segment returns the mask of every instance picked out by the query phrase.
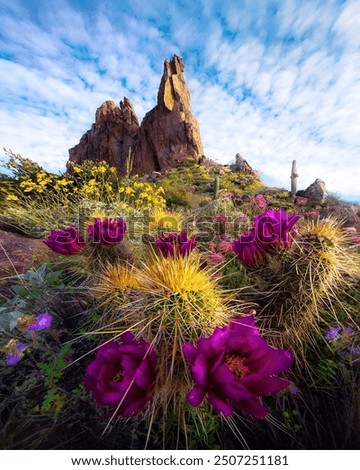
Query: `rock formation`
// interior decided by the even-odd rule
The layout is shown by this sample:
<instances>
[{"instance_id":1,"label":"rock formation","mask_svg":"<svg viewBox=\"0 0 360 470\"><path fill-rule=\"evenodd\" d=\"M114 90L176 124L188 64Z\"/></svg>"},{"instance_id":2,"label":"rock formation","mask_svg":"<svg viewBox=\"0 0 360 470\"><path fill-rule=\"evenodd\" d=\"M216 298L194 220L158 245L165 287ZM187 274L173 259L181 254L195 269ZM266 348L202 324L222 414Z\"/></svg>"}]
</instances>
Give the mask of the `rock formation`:
<instances>
[{"instance_id":1,"label":"rock formation","mask_svg":"<svg viewBox=\"0 0 360 470\"><path fill-rule=\"evenodd\" d=\"M260 175L257 171L253 170L245 158L240 155L242 154L237 153L235 157L235 164L231 164L231 169L236 173L240 173L244 175L247 175L252 176L257 180L261 181Z\"/></svg>"},{"instance_id":2,"label":"rock formation","mask_svg":"<svg viewBox=\"0 0 360 470\"><path fill-rule=\"evenodd\" d=\"M117 167L120 173L125 174L126 161L130 148L133 164L131 172L141 174L165 170L174 166L185 158L192 157L198 160L203 156L203 150L198 123L192 113L190 102L190 94L183 75L184 67L182 59L175 55L171 61L165 61L163 74L158 92L157 105L149 112L145 116L140 126L136 115L130 100L125 97L118 108L112 101L105 102L96 112L96 119L90 130L85 133L80 140L79 144L69 150L69 161L81 164L85 160L101 161L105 160L111 165Z\"/></svg>"},{"instance_id":3,"label":"rock formation","mask_svg":"<svg viewBox=\"0 0 360 470\"><path fill-rule=\"evenodd\" d=\"M95 121L90 130L85 133L81 138L79 144L69 150L69 160L78 164L82 164L84 160L101 161L105 161L119 169L121 173L125 173L125 164L130 148L134 149L138 143L139 137L139 122L130 100L126 98L120 102L120 107L116 106L113 101L106 101L96 110Z\"/></svg>"},{"instance_id":4,"label":"rock formation","mask_svg":"<svg viewBox=\"0 0 360 470\"><path fill-rule=\"evenodd\" d=\"M315 182L310 185L306 190L302 190L297 192L296 195L297 196L308 199L308 203L313 203L322 204L325 202L326 194L326 187L324 181L318 178Z\"/></svg>"}]
</instances>

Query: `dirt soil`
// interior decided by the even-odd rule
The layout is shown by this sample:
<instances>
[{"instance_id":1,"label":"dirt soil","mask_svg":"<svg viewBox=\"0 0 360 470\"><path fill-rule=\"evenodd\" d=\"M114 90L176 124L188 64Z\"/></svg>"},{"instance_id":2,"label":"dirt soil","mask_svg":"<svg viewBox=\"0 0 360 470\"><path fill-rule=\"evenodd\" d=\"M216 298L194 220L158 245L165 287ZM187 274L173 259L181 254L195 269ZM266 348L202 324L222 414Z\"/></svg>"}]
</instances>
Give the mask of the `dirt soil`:
<instances>
[{"instance_id":1,"label":"dirt soil","mask_svg":"<svg viewBox=\"0 0 360 470\"><path fill-rule=\"evenodd\" d=\"M54 255L44 243L42 240L29 238L16 233L13 233L0 230L0 281L6 277L22 273L35 266L38 266L49 260Z\"/></svg>"}]
</instances>

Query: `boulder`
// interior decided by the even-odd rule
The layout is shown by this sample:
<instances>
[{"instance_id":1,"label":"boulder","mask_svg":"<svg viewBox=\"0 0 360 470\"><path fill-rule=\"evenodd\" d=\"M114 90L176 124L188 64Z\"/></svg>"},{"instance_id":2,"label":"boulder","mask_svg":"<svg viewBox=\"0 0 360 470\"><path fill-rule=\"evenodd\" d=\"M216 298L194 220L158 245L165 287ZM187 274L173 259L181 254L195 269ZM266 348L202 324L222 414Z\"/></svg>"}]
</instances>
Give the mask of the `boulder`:
<instances>
[{"instance_id":1,"label":"boulder","mask_svg":"<svg viewBox=\"0 0 360 470\"><path fill-rule=\"evenodd\" d=\"M317 204L324 204L326 197L326 187L324 181L318 178L305 190L298 191L295 195L301 198L308 198L308 203Z\"/></svg>"}]
</instances>

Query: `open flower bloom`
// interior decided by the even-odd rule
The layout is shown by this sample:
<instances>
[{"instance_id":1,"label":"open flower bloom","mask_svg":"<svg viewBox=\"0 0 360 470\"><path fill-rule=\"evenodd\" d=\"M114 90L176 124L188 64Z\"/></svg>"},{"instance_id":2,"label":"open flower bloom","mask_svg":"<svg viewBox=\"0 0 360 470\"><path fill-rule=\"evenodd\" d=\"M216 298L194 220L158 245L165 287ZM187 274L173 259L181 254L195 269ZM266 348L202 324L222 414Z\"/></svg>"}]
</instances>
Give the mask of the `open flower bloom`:
<instances>
[{"instance_id":1,"label":"open flower bloom","mask_svg":"<svg viewBox=\"0 0 360 470\"><path fill-rule=\"evenodd\" d=\"M51 325L53 317L47 313L43 313L35 317L35 322L27 327L27 331L38 331L48 329L52 326Z\"/></svg>"},{"instance_id":2,"label":"open flower bloom","mask_svg":"<svg viewBox=\"0 0 360 470\"><path fill-rule=\"evenodd\" d=\"M250 231L242 235L236 240L232 244L233 251L245 266L252 268L261 266L266 260L266 256L264 252L257 244L255 240L255 234L254 230L250 230Z\"/></svg>"},{"instance_id":3,"label":"open flower bloom","mask_svg":"<svg viewBox=\"0 0 360 470\"><path fill-rule=\"evenodd\" d=\"M60 254L67 255L74 255L78 253L83 249L84 245L84 241L80 234L75 226L71 225L69 228L62 230L52 230L47 240L44 240L44 243L51 249L56 252Z\"/></svg>"},{"instance_id":4,"label":"open flower bloom","mask_svg":"<svg viewBox=\"0 0 360 470\"><path fill-rule=\"evenodd\" d=\"M53 318L52 316L46 313L44 313L37 316L33 315L24 315L18 318L16 328L25 333L29 331L38 331L48 329L50 329Z\"/></svg>"},{"instance_id":5,"label":"open flower bloom","mask_svg":"<svg viewBox=\"0 0 360 470\"><path fill-rule=\"evenodd\" d=\"M288 248L292 243L293 239L297 232L295 225L299 219L300 215L297 213L289 215L287 211L283 209L277 210L268 210L254 218L254 226L257 244L262 250L267 251L281 247Z\"/></svg>"},{"instance_id":6,"label":"open flower bloom","mask_svg":"<svg viewBox=\"0 0 360 470\"><path fill-rule=\"evenodd\" d=\"M7 352L5 359L6 365L11 366L16 364L20 361L24 354L26 347L26 345L18 340L12 339L6 344L5 348Z\"/></svg>"},{"instance_id":7,"label":"open flower bloom","mask_svg":"<svg viewBox=\"0 0 360 470\"><path fill-rule=\"evenodd\" d=\"M293 363L293 358L289 351L271 348L260 335L258 329L255 325L254 315L244 317L234 320L227 326L222 328L216 328L213 334L207 338L200 338L197 345L183 344L183 353L185 358L191 365L191 374L196 384L187 396L188 402L195 407L199 406L207 395L209 403L213 405L217 413L221 413L225 416L231 415L235 409L239 409L248 414L257 418L266 418L269 409L260 402L261 396L277 392L288 387L291 383L274 375L289 369Z\"/></svg>"},{"instance_id":8,"label":"open flower bloom","mask_svg":"<svg viewBox=\"0 0 360 470\"><path fill-rule=\"evenodd\" d=\"M163 234L156 240L156 245L159 249L164 257L168 257L169 256L173 257L180 256L184 257L190 253L194 249L198 242L193 238L187 238L187 232L184 230L179 233L175 233Z\"/></svg>"},{"instance_id":9,"label":"open flower bloom","mask_svg":"<svg viewBox=\"0 0 360 470\"><path fill-rule=\"evenodd\" d=\"M84 380L84 384L92 393L98 405L113 407L117 408L117 414L124 416L132 416L140 413L152 396L156 374L157 356L151 345L142 339L136 340L132 333L126 332L121 337L121 344L114 341L102 345L98 348L96 357L88 366Z\"/></svg>"},{"instance_id":10,"label":"open flower bloom","mask_svg":"<svg viewBox=\"0 0 360 470\"><path fill-rule=\"evenodd\" d=\"M121 242L124 238L126 231L126 224L125 219L121 218L108 218L103 220L99 218L94 218L94 224L89 226L87 230L89 234L94 240L96 242L106 246L112 246L117 244Z\"/></svg>"}]
</instances>

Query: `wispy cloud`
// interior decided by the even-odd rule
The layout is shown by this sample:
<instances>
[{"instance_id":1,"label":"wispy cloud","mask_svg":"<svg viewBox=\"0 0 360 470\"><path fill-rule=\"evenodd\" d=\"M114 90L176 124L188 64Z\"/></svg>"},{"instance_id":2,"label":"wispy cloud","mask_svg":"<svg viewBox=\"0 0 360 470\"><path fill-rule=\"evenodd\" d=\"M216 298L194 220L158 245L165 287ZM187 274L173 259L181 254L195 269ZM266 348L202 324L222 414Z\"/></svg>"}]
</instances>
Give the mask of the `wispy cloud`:
<instances>
[{"instance_id":1,"label":"wispy cloud","mask_svg":"<svg viewBox=\"0 0 360 470\"><path fill-rule=\"evenodd\" d=\"M322 1L278 0L241 2L210 0L195 2L188 0L148 2L144 0L135 4L131 0L99 2L61 1L50 5L45 1L0 1L2 31L0 35L0 122L1 134L0 145L33 158L51 170L63 169L68 156L67 150L74 145L93 122L95 110L103 101L111 99L117 102L125 95L131 99L140 118L154 106L164 59L176 52L185 58L185 73L192 95L193 110L199 121L206 155L224 163L230 162L238 151L273 184L288 187L291 161L297 158L302 188L319 177L325 180L330 191L337 191L349 198L358 198L360 131L357 117L360 107L360 2L335 0Z\"/></svg>"}]
</instances>

